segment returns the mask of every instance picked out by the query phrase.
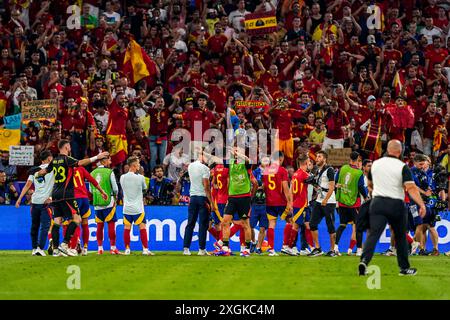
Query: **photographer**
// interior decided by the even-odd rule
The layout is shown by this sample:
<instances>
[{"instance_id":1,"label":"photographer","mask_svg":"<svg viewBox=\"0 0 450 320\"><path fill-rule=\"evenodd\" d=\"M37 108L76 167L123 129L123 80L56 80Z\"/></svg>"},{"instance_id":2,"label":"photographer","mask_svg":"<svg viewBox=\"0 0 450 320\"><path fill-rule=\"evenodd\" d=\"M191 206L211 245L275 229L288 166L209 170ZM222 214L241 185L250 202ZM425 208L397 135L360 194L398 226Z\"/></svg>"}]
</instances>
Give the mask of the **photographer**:
<instances>
[{"instance_id":1,"label":"photographer","mask_svg":"<svg viewBox=\"0 0 450 320\"><path fill-rule=\"evenodd\" d=\"M186 170L184 170L180 171L175 188L175 194L176 200L177 198L176 204L185 206L189 205L190 201L190 184L191 186L189 175L186 168Z\"/></svg>"},{"instance_id":2,"label":"photographer","mask_svg":"<svg viewBox=\"0 0 450 320\"><path fill-rule=\"evenodd\" d=\"M151 205L168 205L172 204L172 199L174 195L173 190L174 192L174 186L172 180L168 179L169 178L164 177L164 170L162 166L158 165L154 169L154 178L150 179L149 188L148 192L150 201L151 201Z\"/></svg>"}]
</instances>

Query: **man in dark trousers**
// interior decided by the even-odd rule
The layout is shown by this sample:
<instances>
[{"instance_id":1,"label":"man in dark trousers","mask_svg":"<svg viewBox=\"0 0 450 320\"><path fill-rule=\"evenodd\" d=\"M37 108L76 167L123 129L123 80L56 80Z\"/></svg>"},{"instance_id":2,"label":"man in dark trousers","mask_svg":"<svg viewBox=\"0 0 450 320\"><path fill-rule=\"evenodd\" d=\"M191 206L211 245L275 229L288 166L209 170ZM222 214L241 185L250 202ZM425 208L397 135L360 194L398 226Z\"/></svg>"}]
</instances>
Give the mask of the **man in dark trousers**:
<instances>
[{"instance_id":1,"label":"man in dark trousers","mask_svg":"<svg viewBox=\"0 0 450 320\"><path fill-rule=\"evenodd\" d=\"M393 230L397 247L397 258L400 269L399 275L405 275L414 276L417 272L416 268L411 268L408 259L408 247L406 239L407 225L407 210L404 202L405 194L405 190L419 207L419 214L422 218L426 212L425 205L415 184L409 167L403 162L399 158L402 153L402 145L400 141L396 140L392 140L388 142L387 152L387 156L377 160L373 164L368 176L369 188L373 189L369 213L370 217L370 233L365 243L359 266L359 275L366 275L368 265L372 259L376 244L385 228L388 222Z\"/></svg>"}]
</instances>

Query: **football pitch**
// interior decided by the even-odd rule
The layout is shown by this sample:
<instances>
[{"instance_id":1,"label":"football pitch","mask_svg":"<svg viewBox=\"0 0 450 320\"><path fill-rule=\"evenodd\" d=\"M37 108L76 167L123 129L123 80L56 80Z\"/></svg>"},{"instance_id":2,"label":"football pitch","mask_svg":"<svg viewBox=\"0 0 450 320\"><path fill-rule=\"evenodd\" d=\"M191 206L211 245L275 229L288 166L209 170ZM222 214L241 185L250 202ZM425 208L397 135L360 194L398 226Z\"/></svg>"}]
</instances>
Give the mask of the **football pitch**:
<instances>
[{"instance_id":1,"label":"football pitch","mask_svg":"<svg viewBox=\"0 0 450 320\"><path fill-rule=\"evenodd\" d=\"M246 299L268 300L287 299L301 300L320 299L450 299L450 258L442 255L438 257L411 257L411 266L418 268L418 275L414 277L399 277L396 258L376 255L371 264L380 267L379 289L369 289L367 283L371 286L376 286L376 281L367 277L357 277L358 257L344 255L336 258L324 257L299 257L281 256L277 257L259 256L244 258L237 256L226 257L204 256L182 256L180 252L156 252L156 256L141 256L139 252L135 252L130 256L112 256L107 252L99 257L95 251L84 257L32 257L28 251L0 251L0 299L131 299L174 300L209 299L215 300ZM80 289L73 288L73 277L79 275Z\"/></svg>"}]
</instances>

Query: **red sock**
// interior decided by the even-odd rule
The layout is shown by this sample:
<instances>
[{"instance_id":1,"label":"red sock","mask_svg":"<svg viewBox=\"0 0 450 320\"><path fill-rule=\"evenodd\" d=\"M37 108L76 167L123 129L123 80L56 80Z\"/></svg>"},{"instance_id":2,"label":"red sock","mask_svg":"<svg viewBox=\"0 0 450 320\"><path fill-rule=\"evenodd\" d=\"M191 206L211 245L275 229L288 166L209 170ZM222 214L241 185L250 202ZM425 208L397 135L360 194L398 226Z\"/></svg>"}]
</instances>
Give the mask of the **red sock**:
<instances>
[{"instance_id":1,"label":"red sock","mask_svg":"<svg viewBox=\"0 0 450 320\"><path fill-rule=\"evenodd\" d=\"M52 239L52 235L50 231L48 234L48 240Z\"/></svg>"},{"instance_id":2,"label":"red sock","mask_svg":"<svg viewBox=\"0 0 450 320\"><path fill-rule=\"evenodd\" d=\"M298 230L294 230L291 226L290 238L288 246L291 248L293 248L295 245L298 232Z\"/></svg>"},{"instance_id":3,"label":"red sock","mask_svg":"<svg viewBox=\"0 0 450 320\"><path fill-rule=\"evenodd\" d=\"M290 243L291 232L292 230L292 225L290 223L286 223L283 234L283 245L289 245Z\"/></svg>"},{"instance_id":4,"label":"red sock","mask_svg":"<svg viewBox=\"0 0 450 320\"><path fill-rule=\"evenodd\" d=\"M144 248L148 248L148 242L147 233L146 229L140 229L140 234L141 240L143 247Z\"/></svg>"},{"instance_id":5,"label":"red sock","mask_svg":"<svg viewBox=\"0 0 450 320\"><path fill-rule=\"evenodd\" d=\"M130 245L130 235L131 229L124 229L124 240L125 248L128 249L129 249Z\"/></svg>"},{"instance_id":6,"label":"red sock","mask_svg":"<svg viewBox=\"0 0 450 320\"><path fill-rule=\"evenodd\" d=\"M208 229L209 232L217 241L219 236L218 231L214 228L216 227L212 227Z\"/></svg>"},{"instance_id":7,"label":"red sock","mask_svg":"<svg viewBox=\"0 0 450 320\"><path fill-rule=\"evenodd\" d=\"M98 246L102 246L103 245L104 229L104 224L103 222L99 222L98 224L97 222L97 231L96 233Z\"/></svg>"},{"instance_id":8,"label":"red sock","mask_svg":"<svg viewBox=\"0 0 450 320\"><path fill-rule=\"evenodd\" d=\"M116 245L116 235L115 226L115 222L111 221L109 222L108 223L108 233L111 247Z\"/></svg>"},{"instance_id":9,"label":"red sock","mask_svg":"<svg viewBox=\"0 0 450 320\"><path fill-rule=\"evenodd\" d=\"M67 229L67 225L63 224L63 228L62 226L63 230L63 237L64 239Z\"/></svg>"},{"instance_id":10,"label":"red sock","mask_svg":"<svg viewBox=\"0 0 450 320\"><path fill-rule=\"evenodd\" d=\"M77 226L73 235L70 240L69 245L69 246L71 249L75 249L78 243L78 240L80 236L81 231L79 226Z\"/></svg>"},{"instance_id":11,"label":"red sock","mask_svg":"<svg viewBox=\"0 0 450 320\"><path fill-rule=\"evenodd\" d=\"M269 227L267 231L267 234L268 244L271 249L274 249L274 229Z\"/></svg>"},{"instance_id":12,"label":"red sock","mask_svg":"<svg viewBox=\"0 0 450 320\"><path fill-rule=\"evenodd\" d=\"M222 228L219 233L219 240L223 240L223 235Z\"/></svg>"},{"instance_id":13,"label":"red sock","mask_svg":"<svg viewBox=\"0 0 450 320\"><path fill-rule=\"evenodd\" d=\"M354 246L355 248L356 243L357 243L355 239L351 239L349 248L353 250Z\"/></svg>"},{"instance_id":14,"label":"red sock","mask_svg":"<svg viewBox=\"0 0 450 320\"><path fill-rule=\"evenodd\" d=\"M89 225L87 224L82 224L82 236L84 248L85 246L86 248L89 242L89 234L90 236Z\"/></svg>"},{"instance_id":15,"label":"red sock","mask_svg":"<svg viewBox=\"0 0 450 320\"><path fill-rule=\"evenodd\" d=\"M243 227L241 225L239 232L240 232L239 236L240 240L240 244L241 246L245 246L246 241L245 236L245 232Z\"/></svg>"},{"instance_id":16,"label":"red sock","mask_svg":"<svg viewBox=\"0 0 450 320\"><path fill-rule=\"evenodd\" d=\"M411 244L414 242L413 238L408 234L406 234L406 238L408 243Z\"/></svg>"},{"instance_id":17,"label":"red sock","mask_svg":"<svg viewBox=\"0 0 450 320\"><path fill-rule=\"evenodd\" d=\"M240 225L238 225L234 224L230 229L230 233L229 238L233 237L237 232L238 230L239 232Z\"/></svg>"},{"instance_id":18,"label":"red sock","mask_svg":"<svg viewBox=\"0 0 450 320\"><path fill-rule=\"evenodd\" d=\"M305 229L305 237L307 242L310 247L314 247L311 231L310 229L306 228Z\"/></svg>"}]
</instances>

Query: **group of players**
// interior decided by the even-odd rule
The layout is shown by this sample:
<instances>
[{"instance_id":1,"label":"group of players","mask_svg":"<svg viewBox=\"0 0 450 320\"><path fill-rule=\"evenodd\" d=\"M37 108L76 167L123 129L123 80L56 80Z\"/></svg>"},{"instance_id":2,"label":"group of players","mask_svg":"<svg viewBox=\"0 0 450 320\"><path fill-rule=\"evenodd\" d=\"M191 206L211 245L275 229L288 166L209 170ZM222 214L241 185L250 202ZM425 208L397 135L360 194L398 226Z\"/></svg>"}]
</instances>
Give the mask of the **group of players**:
<instances>
[{"instance_id":1,"label":"group of players","mask_svg":"<svg viewBox=\"0 0 450 320\"><path fill-rule=\"evenodd\" d=\"M352 237L347 253L352 254L356 245L356 256L361 256L363 232L369 229L368 206L370 199L367 178L371 165L370 159L363 162L357 151L350 155L349 164L343 166L337 171L327 164L327 153L323 151L316 152L315 168L307 155L300 155L297 160L298 168L291 176L283 165L284 156L282 152L275 152L271 158L263 157L256 169L249 163L249 159L235 150L233 160L215 160L211 170L211 219L208 231L216 239L214 255L230 256L229 238L239 232L242 256L248 256L252 253L261 254L267 250L269 256L277 256L275 249L275 228L278 218L286 221L283 236L283 245L281 250L282 254L317 256L323 255L318 235L318 224L325 218L330 240L330 250L325 254L332 257L342 255L339 251L339 242L342 234L348 224L352 224ZM119 190L108 153L104 152L92 158L79 160L70 157L70 142L62 139L59 143L60 154L54 158L48 150L40 154L42 164L30 171L30 176L16 204L16 208L33 183L35 188L31 205L33 255L46 255L43 249L46 242L45 221L49 221L48 235L49 241L48 252L55 256L66 256L87 255L89 238L88 219L91 215L86 181L90 182L97 227L98 254L103 254L104 223L108 225L111 254L122 254L116 247L116 200ZM123 194L123 210L125 255L130 255L130 235L132 224L138 225L144 255L154 255L148 248L148 239L144 209L143 194L147 188L144 176L139 174L140 164L138 157L130 157L127 162L130 170L120 177L120 184ZM414 238L407 236L413 254L420 247L420 253L425 252L426 231L429 229L434 248L433 255L437 250L437 233L434 227L435 220L431 208L423 220L414 212L415 204L410 202L410 229L415 233ZM430 177L426 174L428 160L419 154L415 159L412 171L417 184L424 197L430 196ZM98 161L97 167L91 174L83 167ZM335 230L335 213L336 207L340 218L339 228ZM391 243L388 253L395 255L395 244ZM61 244L59 238L62 225L64 238ZM254 229L259 225L259 233L256 240ZM190 255L189 248L185 248L184 255ZM38 241L38 226L41 225L40 236ZM300 238L300 251L296 245ZM84 246L80 247L80 235ZM208 163L206 155L203 160Z\"/></svg>"}]
</instances>

